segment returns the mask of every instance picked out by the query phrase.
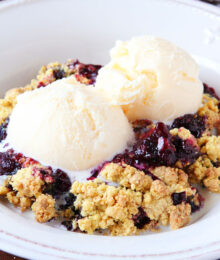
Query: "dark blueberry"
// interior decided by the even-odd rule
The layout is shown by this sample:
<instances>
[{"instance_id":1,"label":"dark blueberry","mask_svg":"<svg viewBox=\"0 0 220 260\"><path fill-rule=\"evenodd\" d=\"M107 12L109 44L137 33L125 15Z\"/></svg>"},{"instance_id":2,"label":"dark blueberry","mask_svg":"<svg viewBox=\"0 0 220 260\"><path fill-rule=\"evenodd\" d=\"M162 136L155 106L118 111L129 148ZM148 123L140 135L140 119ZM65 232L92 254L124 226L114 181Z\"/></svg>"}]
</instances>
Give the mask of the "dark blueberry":
<instances>
[{"instance_id":1,"label":"dark blueberry","mask_svg":"<svg viewBox=\"0 0 220 260\"><path fill-rule=\"evenodd\" d=\"M73 228L72 221L63 221L61 224L65 226L68 231L71 231Z\"/></svg>"},{"instance_id":2,"label":"dark blueberry","mask_svg":"<svg viewBox=\"0 0 220 260\"><path fill-rule=\"evenodd\" d=\"M178 193L173 193L172 192L171 197L173 201L173 205L177 205L183 203L181 202L186 202L186 194L185 192L182 192Z\"/></svg>"},{"instance_id":3,"label":"dark blueberry","mask_svg":"<svg viewBox=\"0 0 220 260\"><path fill-rule=\"evenodd\" d=\"M138 209L138 213L132 217L133 221L134 221L134 225L139 229L142 229L145 225L150 223L151 219L150 221L150 218L148 218L145 212L142 207L139 207Z\"/></svg>"},{"instance_id":4,"label":"dark blueberry","mask_svg":"<svg viewBox=\"0 0 220 260\"><path fill-rule=\"evenodd\" d=\"M159 166L163 165L170 166L174 166L177 160L175 152L176 152L175 146L172 143L172 136L170 135L168 127L162 123L157 123L155 128L148 129L146 133L139 139L137 141L134 145L130 150L125 150L124 153L115 156L112 161L115 163L127 164L132 166L140 170L145 172L145 174L151 176L153 180L158 179L157 177L152 174L148 169L152 166Z\"/></svg>"},{"instance_id":5,"label":"dark blueberry","mask_svg":"<svg viewBox=\"0 0 220 260\"><path fill-rule=\"evenodd\" d=\"M70 207L68 206L72 206L76 199L76 196L72 193L68 193L68 196L65 197L65 201L67 206Z\"/></svg>"},{"instance_id":6,"label":"dark blueberry","mask_svg":"<svg viewBox=\"0 0 220 260\"><path fill-rule=\"evenodd\" d=\"M60 211L61 210L65 210L69 208L70 207L72 207L73 211L75 211L75 207L73 206L75 199L76 201L76 197L73 193L69 193L65 196L64 201L65 199L65 203L59 206Z\"/></svg>"},{"instance_id":7,"label":"dark blueberry","mask_svg":"<svg viewBox=\"0 0 220 260\"><path fill-rule=\"evenodd\" d=\"M178 137L179 136L176 136L172 137L172 142L174 145L176 149L176 155L177 159L183 164L184 167L187 164L191 164L196 161L201 154L201 153L198 147L196 146L195 145L191 139L188 139L184 140Z\"/></svg>"},{"instance_id":8,"label":"dark blueberry","mask_svg":"<svg viewBox=\"0 0 220 260\"><path fill-rule=\"evenodd\" d=\"M19 162L16 157L8 151L6 152L0 153L0 175L11 175L15 174L17 170L21 168L21 166Z\"/></svg>"},{"instance_id":9,"label":"dark blueberry","mask_svg":"<svg viewBox=\"0 0 220 260\"><path fill-rule=\"evenodd\" d=\"M64 70L56 69L58 70L55 70L54 69L53 74L56 80L59 79L63 79L61 78L65 77L65 71Z\"/></svg>"},{"instance_id":10,"label":"dark blueberry","mask_svg":"<svg viewBox=\"0 0 220 260\"><path fill-rule=\"evenodd\" d=\"M198 197L199 201L199 205L196 205L193 200L194 197L192 196L187 197L187 198L186 202L190 204L191 208L191 213L193 213L199 210L203 207L205 199L202 197L203 196L199 194Z\"/></svg>"},{"instance_id":11,"label":"dark blueberry","mask_svg":"<svg viewBox=\"0 0 220 260\"><path fill-rule=\"evenodd\" d=\"M204 88L204 92L205 94L209 94L210 96L214 97L218 100L220 100L220 99L216 92L214 88L208 86L208 84L204 83L203 84Z\"/></svg>"},{"instance_id":12,"label":"dark blueberry","mask_svg":"<svg viewBox=\"0 0 220 260\"><path fill-rule=\"evenodd\" d=\"M170 166L175 164L176 160L175 151L175 147L172 143L171 140L171 136L169 132L168 128L165 124L161 123L157 123L156 127L150 130L149 130L147 135L143 140L139 140L134 146L132 150L133 150L135 159L138 164L144 162L152 166L156 166L163 165Z\"/></svg>"},{"instance_id":13,"label":"dark blueberry","mask_svg":"<svg viewBox=\"0 0 220 260\"><path fill-rule=\"evenodd\" d=\"M71 182L67 174L59 169L52 173L52 183L47 183L44 190L44 194L45 193L51 194L54 197L58 197L66 192L68 192L71 186Z\"/></svg>"},{"instance_id":14,"label":"dark blueberry","mask_svg":"<svg viewBox=\"0 0 220 260\"><path fill-rule=\"evenodd\" d=\"M6 138L7 134L7 128L9 121L8 117L4 122L4 123L1 124L0 129L0 142Z\"/></svg>"},{"instance_id":15,"label":"dark blueberry","mask_svg":"<svg viewBox=\"0 0 220 260\"><path fill-rule=\"evenodd\" d=\"M187 129L197 138L201 137L202 133L205 131L206 125L206 119L205 117L201 117L197 114L187 114L183 116L176 118L173 122L170 129L183 127Z\"/></svg>"}]
</instances>

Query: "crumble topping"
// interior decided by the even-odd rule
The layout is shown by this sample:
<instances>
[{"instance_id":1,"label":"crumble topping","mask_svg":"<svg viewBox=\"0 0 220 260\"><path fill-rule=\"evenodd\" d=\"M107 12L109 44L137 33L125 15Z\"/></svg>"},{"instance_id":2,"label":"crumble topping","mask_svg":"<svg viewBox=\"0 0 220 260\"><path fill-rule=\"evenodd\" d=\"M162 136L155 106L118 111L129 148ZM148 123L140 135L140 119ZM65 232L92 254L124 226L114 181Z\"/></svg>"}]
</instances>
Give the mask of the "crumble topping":
<instances>
[{"instance_id":1,"label":"crumble topping","mask_svg":"<svg viewBox=\"0 0 220 260\"><path fill-rule=\"evenodd\" d=\"M218 106L219 102L216 98L209 96L211 95L205 94L203 96L203 106L198 110L198 114L201 116L205 116L207 119L208 126L209 130L213 129L213 127L215 127L219 125L220 121L220 117L219 110Z\"/></svg>"},{"instance_id":2,"label":"crumble topping","mask_svg":"<svg viewBox=\"0 0 220 260\"><path fill-rule=\"evenodd\" d=\"M214 162L216 162L220 160L220 136L216 137L218 136L211 135L213 136L206 136L199 139L198 138L198 143L200 147L202 153L207 155L210 160Z\"/></svg>"},{"instance_id":3,"label":"crumble topping","mask_svg":"<svg viewBox=\"0 0 220 260\"><path fill-rule=\"evenodd\" d=\"M41 194L32 205L32 211L34 212L36 220L41 223L46 222L50 220L56 216L55 201L51 195L49 195Z\"/></svg>"},{"instance_id":4,"label":"crumble topping","mask_svg":"<svg viewBox=\"0 0 220 260\"><path fill-rule=\"evenodd\" d=\"M152 178L144 173L143 171L140 171L135 168L125 164L122 167L120 164L112 163L108 163L102 170L100 174L105 179L110 181L119 183L122 186L134 190L143 192L149 189L152 183Z\"/></svg>"},{"instance_id":5,"label":"crumble topping","mask_svg":"<svg viewBox=\"0 0 220 260\"><path fill-rule=\"evenodd\" d=\"M183 127L179 127L181 128L175 128L170 130L170 134L174 136L177 136L182 139L185 140L192 138L196 143L196 140L189 130Z\"/></svg>"},{"instance_id":6,"label":"crumble topping","mask_svg":"<svg viewBox=\"0 0 220 260\"><path fill-rule=\"evenodd\" d=\"M170 224L172 229L180 228L190 221L191 203L195 200L196 205L200 202L196 196L197 192L195 188L191 187L188 181L187 174L180 169L167 167L157 167L149 170L159 179L154 180L143 172L136 169L128 165L121 165L114 163L109 163L101 170L100 175L107 180L119 183L119 187L110 186L99 180L84 183L74 182L71 191L76 197L74 204L75 208L81 212L81 218L74 221L74 225L79 227L80 230L88 233L92 233L97 230L102 229L108 229L112 235L128 235L135 234L148 229L152 229L160 225L166 225ZM146 224L136 226L137 216L144 215ZM183 198L174 205L173 194L179 194L184 193ZM182 202L181 206L177 205ZM180 215L181 217L177 220Z\"/></svg>"}]
</instances>

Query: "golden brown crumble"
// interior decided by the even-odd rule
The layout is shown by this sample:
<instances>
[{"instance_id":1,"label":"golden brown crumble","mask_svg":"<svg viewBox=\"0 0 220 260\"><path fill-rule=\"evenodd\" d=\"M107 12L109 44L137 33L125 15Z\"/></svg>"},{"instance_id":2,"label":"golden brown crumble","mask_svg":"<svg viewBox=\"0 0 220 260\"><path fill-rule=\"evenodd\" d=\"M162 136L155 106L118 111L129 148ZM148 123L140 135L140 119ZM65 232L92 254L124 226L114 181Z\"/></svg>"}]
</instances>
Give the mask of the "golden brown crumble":
<instances>
[{"instance_id":1,"label":"golden brown crumble","mask_svg":"<svg viewBox=\"0 0 220 260\"><path fill-rule=\"evenodd\" d=\"M189 175L190 181L194 183L198 183L201 182L206 188L212 192L216 192L219 193L220 191L220 167L214 167L212 163L209 158L205 155L204 155L200 157L199 157L196 162L189 167L187 171Z\"/></svg>"},{"instance_id":2,"label":"golden brown crumble","mask_svg":"<svg viewBox=\"0 0 220 260\"><path fill-rule=\"evenodd\" d=\"M128 165L124 165L122 166L118 164L114 163L109 163L102 169L101 174L102 177L110 181L119 183L120 185L133 190L144 192L144 191L149 189L151 185L152 181L152 178L144 173L143 171L140 171L135 168Z\"/></svg>"},{"instance_id":3,"label":"golden brown crumble","mask_svg":"<svg viewBox=\"0 0 220 260\"><path fill-rule=\"evenodd\" d=\"M205 116L207 119L208 126L210 130L219 125L220 120L220 116L218 106L219 101L215 98L210 96L211 95L205 94L203 96L203 106L198 110L198 114L201 116Z\"/></svg>"},{"instance_id":4,"label":"golden brown crumble","mask_svg":"<svg viewBox=\"0 0 220 260\"><path fill-rule=\"evenodd\" d=\"M187 174L188 172L190 180L192 183L196 183L203 182L201 181L205 178L207 169L213 166L210 160L207 156L204 155L200 157L187 169Z\"/></svg>"},{"instance_id":5,"label":"golden brown crumble","mask_svg":"<svg viewBox=\"0 0 220 260\"><path fill-rule=\"evenodd\" d=\"M33 171L31 167L27 167L29 168L24 168L20 170L18 170L16 174L12 176L9 183L12 185L13 189L17 191L18 196L23 197L38 197L42 192L42 187L44 183L39 176L35 176L33 175Z\"/></svg>"},{"instance_id":6,"label":"golden brown crumble","mask_svg":"<svg viewBox=\"0 0 220 260\"><path fill-rule=\"evenodd\" d=\"M90 234L99 229L110 229L110 228L116 232L117 227L120 227L125 221L128 222L132 220L132 216L138 213L138 209L141 205L142 201L142 194L122 187L116 187L107 185L97 180L93 182L91 181L84 183L74 182L71 191L77 198L74 204L75 208L81 210L82 218L78 220L78 225L81 231L85 231ZM128 229L123 230L122 228L119 235L128 235ZM129 229L132 234L136 234L136 228L133 223L132 230L130 227Z\"/></svg>"},{"instance_id":7,"label":"golden brown crumble","mask_svg":"<svg viewBox=\"0 0 220 260\"><path fill-rule=\"evenodd\" d=\"M174 136L178 136L180 138L184 140L186 140L190 138L194 138L195 139L189 130L188 130L183 127L179 127L181 128L175 128L170 130L170 134Z\"/></svg>"},{"instance_id":8,"label":"golden brown crumble","mask_svg":"<svg viewBox=\"0 0 220 260\"><path fill-rule=\"evenodd\" d=\"M206 178L204 178L203 182L205 187L207 187L210 191L214 192L218 192L219 194L220 190L220 167L216 168L214 167L212 168L208 168L206 172Z\"/></svg>"},{"instance_id":9,"label":"golden brown crumble","mask_svg":"<svg viewBox=\"0 0 220 260\"><path fill-rule=\"evenodd\" d=\"M192 188L188 182L188 175L179 169L167 167L158 167L149 170L159 179L154 180L149 176L138 170L128 165L121 165L113 163L108 163L102 170L100 175L108 181L112 181L120 184L119 187L110 186L99 180L82 183L76 182L72 184L71 192L77 197L74 204L75 208L81 212L82 218L74 221L74 226L78 226L80 230L91 234L95 231L101 229L108 229L112 235L132 235L148 229L152 229L159 224L166 225L170 224L173 229L184 226L189 221L191 210L190 204L184 202L183 204L189 204L185 208L178 205L174 206L171 194L176 193L185 192L187 197L196 196L196 189ZM140 228L136 227L133 218L139 211L139 207L143 209L150 221ZM181 216L177 224L176 215Z\"/></svg>"},{"instance_id":10,"label":"golden brown crumble","mask_svg":"<svg viewBox=\"0 0 220 260\"><path fill-rule=\"evenodd\" d=\"M56 216L55 201L51 195L41 194L32 205L32 211L33 211L35 215L35 219L39 222L42 223L46 222L50 220Z\"/></svg>"},{"instance_id":11,"label":"golden brown crumble","mask_svg":"<svg viewBox=\"0 0 220 260\"><path fill-rule=\"evenodd\" d=\"M202 153L207 155L210 160L214 162L216 162L220 160L220 136L216 137L218 136L211 135L213 136L208 136L202 137L198 139L198 143L200 147Z\"/></svg>"},{"instance_id":12,"label":"golden brown crumble","mask_svg":"<svg viewBox=\"0 0 220 260\"><path fill-rule=\"evenodd\" d=\"M176 206L171 206L170 209L170 221L171 229L176 230L174 229L178 229L186 225L190 220L191 208L189 204L185 203L182 203Z\"/></svg>"}]
</instances>

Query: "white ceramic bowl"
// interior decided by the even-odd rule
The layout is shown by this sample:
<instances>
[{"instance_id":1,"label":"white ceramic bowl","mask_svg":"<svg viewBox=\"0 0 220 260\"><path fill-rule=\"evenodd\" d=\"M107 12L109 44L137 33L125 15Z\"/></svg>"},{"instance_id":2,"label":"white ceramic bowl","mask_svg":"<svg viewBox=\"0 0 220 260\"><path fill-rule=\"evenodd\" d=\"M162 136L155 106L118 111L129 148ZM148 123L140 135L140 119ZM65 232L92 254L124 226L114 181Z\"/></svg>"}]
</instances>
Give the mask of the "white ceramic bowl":
<instances>
[{"instance_id":1,"label":"white ceramic bowl","mask_svg":"<svg viewBox=\"0 0 220 260\"><path fill-rule=\"evenodd\" d=\"M201 78L220 91L220 10L202 3L191 0L82 0L45 0L19 1L9 0L0 2L0 88L2 96L7 89L25 85L34 77L41 66L51 61L64 61L68 58L78 58L84 62L105 64L108 60L108 52L117 39L128 39L135 35L152 34L166 38L190 52L197 60L201 67ZM153 259L212 259L220 257L220 227L219 223L220 215L220 195L206 194L207 198L206 206L187 227L172 232L168 230L161 233L127 237L107 237L74 233L56 229L47 225L38 224L27 214L22 214L7 204L0 203L0 249L31 259Z\"/></svg>"}]
</instances>

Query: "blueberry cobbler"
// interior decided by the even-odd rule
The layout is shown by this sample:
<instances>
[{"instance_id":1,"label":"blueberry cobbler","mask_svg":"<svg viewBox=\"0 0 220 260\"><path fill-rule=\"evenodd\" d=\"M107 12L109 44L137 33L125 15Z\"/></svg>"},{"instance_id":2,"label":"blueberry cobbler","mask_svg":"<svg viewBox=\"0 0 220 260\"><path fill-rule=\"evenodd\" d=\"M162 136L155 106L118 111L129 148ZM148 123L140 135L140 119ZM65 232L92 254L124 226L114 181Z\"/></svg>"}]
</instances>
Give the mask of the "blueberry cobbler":
<instances>
[{"instance_id":1,"label":"blueberry cobbler","mask_svg":"<svg viewBox=\"0 0 220 260\"><path fill-rule=\"evenodd\" d=\"M0 102L0 139L1 143L0 162L0 179L4 180L0 188L0 198L20 208L22 212L31 209L37 221L41 223L58 221L70 231L92 234L96 232L118 236L134 235L148 230L153 231L159 230L161 226L168 226L172 229L178 229L188 224L193 213L200 210L206 201L196 186L216 193L220 192L220 100L214 89L206 84L202 84L198 77L198 67L195 62L186 52L167 41L151 36L143 36L124 42L117 42L115 47L111 50L111 61L105 66L81 63L77 60L68 60L65 64L52 63L42 67L37 77L28 86L9 90Z\"/></svg>"}]
</instances>

